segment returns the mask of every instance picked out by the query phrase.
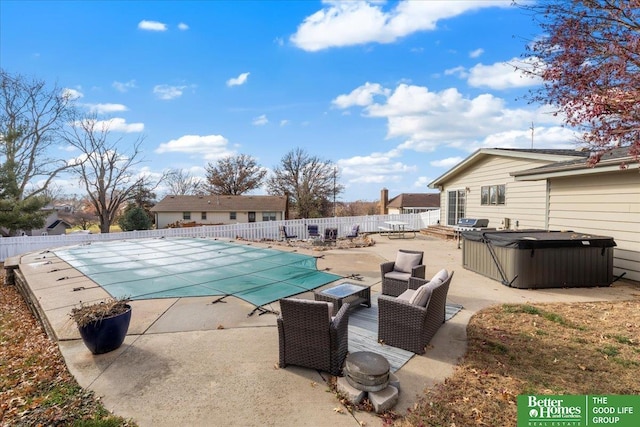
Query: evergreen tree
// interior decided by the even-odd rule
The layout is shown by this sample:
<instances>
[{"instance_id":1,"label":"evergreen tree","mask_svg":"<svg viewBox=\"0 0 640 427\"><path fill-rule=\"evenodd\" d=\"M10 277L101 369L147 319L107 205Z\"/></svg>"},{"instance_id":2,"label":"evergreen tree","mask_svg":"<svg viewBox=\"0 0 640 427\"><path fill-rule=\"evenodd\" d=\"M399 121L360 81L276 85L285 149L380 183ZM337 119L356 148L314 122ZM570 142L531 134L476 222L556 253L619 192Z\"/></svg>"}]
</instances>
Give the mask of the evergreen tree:
<instances>
[{"instance_id":1,"label":"evergreen tree","mask_svg":"<svg viewBox=\"0 0 640 427\"><path fill-rule=\"evenodd\" d=\"M120 218L118 224L123 231L146 230L151 230L152 222L144 209L134 204L129 204Z\"/></svg>"}]
</instances>

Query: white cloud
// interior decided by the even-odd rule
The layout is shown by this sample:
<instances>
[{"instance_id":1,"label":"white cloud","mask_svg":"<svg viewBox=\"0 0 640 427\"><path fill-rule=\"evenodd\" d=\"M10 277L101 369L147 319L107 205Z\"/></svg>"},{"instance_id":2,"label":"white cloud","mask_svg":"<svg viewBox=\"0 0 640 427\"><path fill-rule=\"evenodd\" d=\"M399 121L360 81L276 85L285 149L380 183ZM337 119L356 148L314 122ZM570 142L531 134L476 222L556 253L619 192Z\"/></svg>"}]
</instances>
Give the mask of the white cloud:
<instances>
[{"instance_id":1,"label":"white cloud","mask_svg":"<svg viewBox=\"0 0 640 427\"><path fill-rule=\"evenodd\" d=\"M112 83L112 87L113 87L118 91L124 93L128 92L128 90L132 89L137 87L136 84L135 80L131 80L127 82L121 82L115 81Z\"/></svg>"},{"instance_id":2,"label":"white cloud","mask_svg":"<svg viewBox=\"0 0 640 427\"><path fill-rule=\"evenodd\" d=\"M306 51L317 51L333 47L339 47L372 43L391 43L414 32L435 30L439 20L455 17L468 11L488 7L508 7L511 2L507 0L485 1L456 1L452 2L432 1L411 1L403 0L390 10L383 10L384 2L355 1L351 2L327 1L325 7L305 19L297 28L297 32L290 37L291 43Z\"/></svg>"},{"instance_id":3,"label":"white cloud","mask_svg":"<svg viewBox=\"0 0 640 427\"><path fill-rule=\"evenodd\" d=\"M160 85L156 85L153 89L153 93L160 99L165 100L171 100L176 98L182 96L183 92L188 87L183 85L181 86L174 86L164 84Z\"/></svg>"},{"instance_id":4,"label":"white cloud","mask_svg":"<svg viewBox=\"0 0 640 427\"><path fill-rule=\"evenodd\" d=\"M430 91L427 87L404 84L399 84L383 102L373 103L361 102L363 115L373 118L382 118L387 120L387 138L401 140L397 147L398 151L409 150L423 152L431 152L440 146L449 146L468 152L483 147L510 147L529 148L526 137L532 122L541 128L537 147L554 148L562 148L574 144L575 138L574 133L561 127L562 117L552 116L550 107L541 107L536 109L510 108L504 99L485 93L472 98L462 94L455 88L450 88L437 92Z\"/></svg>"},{"instance_id":5,"label":"white cloud","mask_svg":"<svg viewBox=\"0 0 640 427\"><path fill-rule=\"evenodd\" d=\"M445 75L456 75L461 78L466 78L468 75L468 71L467 73L466 68L462 66L452 68L448 69L447 68L444 72Z\"/></svg>"},{"instance_id":6,"label":"white cloud","mask_svg":"<svg viewBox=\"0 0 640 427\"><path fill-rule=\"evenodd\" d=\"M99 104L86 104L90 112L100 114L105 114L110 113L127 111L129 109L125 105L121 104L105 103L101 103Z\"/></svg>"},{"instance_id":7,"label":"white cloud","mask_svg":"<svg viewBox=\"0 0 640 427\"><path fill-rule=\"evenodd\" d=\"M84 119L90 122L89 126L81 124L80 122L71 123L72 126L78 126L82 128L93 129L97 132L107 131L112 132L132 133L141 132L144 130L144 123L127 123L124 118L112 118L105 120L100 120Z\"/></svg>"},{"instance_id":8,"label":"white cloud","mask_svg":"<svg viewBox=\"0 0 640 427\"><path fill-rule=\"evenodd\" d=\"M178 24L178 29L182 31L185 31L189 29L189 26L186 24L181 22L181 23Z\"/></svg>"},{"instance_id":9,"label":"white cloud","mask_svg":"<svg viewBox=\"0 0 640 427\"><path fill-rule=\"evenodd\" d=\"M532 63L538 59L526 59L514 58L509 61L495 63L491 65L477 64L469 70L469 75L468 82L471 87L484 87L501 90L511 88L519 88L539 85L542 81L538 78L533 78L516 69L516 66L527 69L531 69Z\"/></svg>"},{"instance_id":10,"label":"white cloud","mask_svg":"<svg viewBox=\"0 0 640 427\"><path fill-rule=\"evenodd\" d=\"M253 119L252 124L255 126L261 126L266 125L269 121L266 115L264 114Z\"/></svg>"},{"instance_id":11,"label":"white cloud","mask_svg":"<svg viewBox=\"0 0 640 427\"><path fill-rule=\"evenodd\" d=\"M185 135L181 137L162 144L154 151L160 154L173 152L176 153L184 153L199 157L203 157L207 160L215 160L233 154L233 151L228 148L229 141L221 135Z\"/></svg>"},{"instance_id":12,"label":"white cloud","mask_svg":"<svg viewBox=\"0 0 640 427\"><path fill-rule=\"evenodd\" d=\"M167 25L163 23L156 21L143 20L139 22L138 27L139 29L147 31L166 31L167 29Z\"/></svg>"},{"instance_id":13,"label":"white cloud","mask_svg":"<svg viewBox=\"0 0 640 427\"><path fill-rule=\"evenodd\" d=\"M481 56L484 52L484 48L483 50L481 47L470 52L469 55L470 58L477 58Z\"/></svg>"},{"instance_id":14,"label":"white cloud","mask_svg":"<svg viewBox=\"0 0 640 427\"><path fill-rule=\"evenodd\" d=\"M577 138L577 134L569 129L558 126L553 127L534 127L533 138L530 128L524 129L509 130L492 134L474 144L474 150L480 148L491 148L495 147L508 148L545 148L549 147L567 149L575 149Z\"/></svg>"},{"instance_id":15,"label":"white cloud","mask_svg":"<svg viewBox=\"0 0 640 427\"><path fill-rule=\"evenodd\" d=\"M284 119L280 121L280 126L283 127L289 124L291 122L289 121L290 120Z\"/></svg>"},{"instance_id":16,"label":"white cloud","mask_svg":"<svg viewBox=\"0 0 640 427\"><path fill-rule=\"evenodd\" d=\"M248 76L251 74L248 72L246 72L239 75L239 76L235 78L231 78L227 80L226 85L230 87L242 85L247 82Z\"/></svg>"},{"instance_id":17,"label":"white cloud","mask_svg":"<svg viewBox=\"0 0 640 427\"><path fill-rule=\"evenodd\" d=\"M69 88L64 88L62 91L62 96L70 100L75 100L84 97L83 93L75 89Z\"/></svg>"},{"instance_id":18,"label":"white cloud","mask_svg":"<svg viewBox=\"0 0 640 427\"><path fill-rule=\"evenodd\" d=\"M459 163L463 160L465 160L461 157L448 157L448 158L437 160L431 161L429 164L434 167L444 168L448 169ZM427 183L432 181L433 180L429 180Z\"/></svg>"},{"instance_id":19,"label":"white cloud","mask_svg":"<svg viewBox=\"0 0 640 427\"><path fill-rule=\"evenodd\" d=\"M142 132L144 129L144 123L126 123L126 120L123 118L111 118L111 119L99 121L96 121L95 126L96 130L102 128L103 126L111 131L117 132L130 133Z\"/></svg>"},{"instance_id":20,"label":"white cloud","mask_svg":"<svg viewBox=\"0 0 640 427\"><path fill-rule=\"evenodd\" d=\"M69 152L77 151L78 150L75 146L71 145L66 145L68 146L61 146L57 147L62 151Z\"/></svg>"},{"instance_id":21,"label":"white cloud","mask_svg":"<svg viewBox=\"0 0 640 427\"><path fill-rule=\"evenodd\" d=\"M418 169L414 166L410 166L394 159L401 154L395 149L385 153L373 153L367 156L355 156L350 158L337 160L337 164L340 169L342 175L347 181L347 183L374 183L397 182L401 181L404 174L414 172Z\"/></svg>"},{"instance_id":22,"label":"white cloud","mask_svg":"<svg viewBox=\"0 0 640 427\"><path fill-rule=\"evenodd\" d=\"M379 84L372 84L368 82L363 85L355 89L348 94L340 95L333 100L332 99L332 104L338 108L344 109L353 106L367 106L373 103L374 96L381 95L386 97L389 96L390 90L384 88Z\"/></svg>"},{"instance_id":23,"label":"white cloud","mask_svg":"<svg viewBox=\"0 0 640 427\"><path fill-rule=\"evenodd\" d=\"M417 179L413 184L413 187L418 188L419 188L423 191L420 192L424 192L425 189L427 189L428 185L433 179L429 177L420 176Z\"/></svg>"}]
</instances>

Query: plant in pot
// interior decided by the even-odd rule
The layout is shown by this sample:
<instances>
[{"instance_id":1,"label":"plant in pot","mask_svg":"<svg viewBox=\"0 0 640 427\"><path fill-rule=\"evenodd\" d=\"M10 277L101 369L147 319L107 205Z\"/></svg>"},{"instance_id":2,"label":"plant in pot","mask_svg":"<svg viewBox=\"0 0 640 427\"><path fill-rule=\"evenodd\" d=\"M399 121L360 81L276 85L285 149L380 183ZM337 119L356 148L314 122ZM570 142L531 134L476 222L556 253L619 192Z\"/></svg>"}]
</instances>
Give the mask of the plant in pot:
<instances>
[{"instance_id":1,"label":"plant in pot","mask_svg":"<svg viewBox=\"0 0 640 427\"><path fill-rule=\"evenodd\" d=\"M114 350L121 346L126 336L130 322L131 316L131 307L129 304L129 298L110 298L105 301L89 304L85 304L81 302L79 307L74 307L71 311L70 316L75 322L83 341L89 350L94 354L100 354L109 352Z\"/></svg>"}]
</instances>

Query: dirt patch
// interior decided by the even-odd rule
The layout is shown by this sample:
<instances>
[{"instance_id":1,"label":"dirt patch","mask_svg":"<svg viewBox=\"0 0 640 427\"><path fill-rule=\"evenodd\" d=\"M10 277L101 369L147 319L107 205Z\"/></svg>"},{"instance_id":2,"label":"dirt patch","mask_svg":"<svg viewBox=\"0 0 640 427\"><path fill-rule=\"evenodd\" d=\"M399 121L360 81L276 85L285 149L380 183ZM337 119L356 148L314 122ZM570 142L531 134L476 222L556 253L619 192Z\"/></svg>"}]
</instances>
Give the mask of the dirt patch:
<instances>
[{"instance_id":1,"label":"dirt patch","mask_svg":"<svg viewBox=\"0 0 640 427\"><path fill-rule=\"evenodd\" d=\"M278 241L277 240L261 241L262 242L278 246L299 248L311 251L326 251L336 249L340 249L359 248L372 246L375 244L375 240L368 235L362 235L352 239L340 238L335 241L324 241L320 239L312 239L300 240L294 239Z\"/></svg>"}]
</instances>

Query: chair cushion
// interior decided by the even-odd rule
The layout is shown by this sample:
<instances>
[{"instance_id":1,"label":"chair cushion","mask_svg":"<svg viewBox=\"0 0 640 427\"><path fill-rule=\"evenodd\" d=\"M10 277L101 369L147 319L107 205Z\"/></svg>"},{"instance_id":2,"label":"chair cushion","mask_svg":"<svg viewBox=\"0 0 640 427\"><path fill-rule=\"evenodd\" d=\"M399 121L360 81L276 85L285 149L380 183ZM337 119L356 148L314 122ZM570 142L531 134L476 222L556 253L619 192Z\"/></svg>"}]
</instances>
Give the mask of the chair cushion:
<instances>
[{"instance_id":1,"label":"chair cushion","mask_svg":"<svg viewBox=\"0 0 640 427\"><path fill-rule=\"evenodd\" d=\"M387 273L386 273L384 277L393 280L408 281L411 276L410 272L404 273L406 272L392 271Z\"/></svg>"},{"instance_id":2,"label":"chair cushion","mask_svg":"<svg viewBox=\"0 0 640 427\"><path fill-rule=\"evenodd\" d=\"M431 281L438 280L440 280L440 282L443 282L448 278L449 274L446 269L442 269L434 275L431 279Z\"/></svg>"},{"instance_id":3,"label":"chair cushion","mask_svg":"<svg viewBox=\"0 0 640 427\"><path fill-rule=\"evenodd\" d=\"M410 302L410 300L416 291L412 289L408 289L405 291L396 298L397 300L401 300L405 301Z\"/></svg>"},{"instance_id":4,"label":"chair cushion","mask_svg":"<svg viewBox=\"0 0 640 427\"><path fill-rule=\"evenodd\" d=\"M327 302L328 308L328 310L329 320L332 321L334 316L333 315L333 310L334 304L331 302Z\"/></svg>"},{"instance_id":5,"label":"chair cushion","mask_svg":"<svg viewBox=\"0 0 640 427\"><path fill-rule=\"evenodd\" d=\"M395 261L394 270L406 273L411 273L413 268L419 265L422 256L421 254L417 254L402 252L398 252Z\"/></svg>"},{"instance_id":6,"label":"chair cushion","mask_svg":"<svg viewBox=\"0 0 640 427\"><path fill-rule=\"evenodd\" d=\"M442 282L438 280L434 281L431 281L419 287L415 292L411 298L409 302L412 304L424 307L428 306L433 290L442 284Z\"/></svg>"}]
</instances>

